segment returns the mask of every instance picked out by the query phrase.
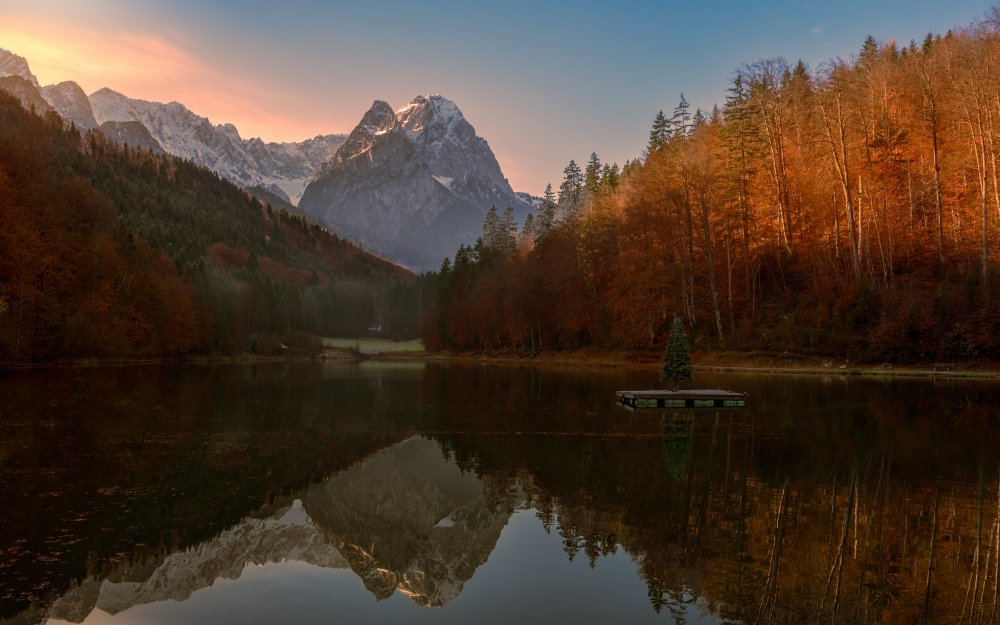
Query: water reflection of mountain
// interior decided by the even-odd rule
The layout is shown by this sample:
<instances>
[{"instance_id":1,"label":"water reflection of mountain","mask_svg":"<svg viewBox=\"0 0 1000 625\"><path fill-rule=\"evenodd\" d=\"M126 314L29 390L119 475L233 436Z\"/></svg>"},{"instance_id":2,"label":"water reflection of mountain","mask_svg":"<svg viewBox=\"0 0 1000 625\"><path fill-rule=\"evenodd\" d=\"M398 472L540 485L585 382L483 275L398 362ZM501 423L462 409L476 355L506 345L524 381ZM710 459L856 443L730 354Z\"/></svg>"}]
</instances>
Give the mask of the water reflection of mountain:
<instances>
[{"instance_id":1,"label":"water reflection of mountain","mask_svg":"<svg viewBox=\"0 0 1000 625\"><path fill-rule=\"evenodd\" d=\"M52 604L49 617L80 623L96 608L113 615L134 606L165 600L181 601L221 579L238 579L248 565L298 561L325 568L352 568L375 597L382 600L398 590L420 605L441 606L457 596L478 567L487 560L512 512L512 506L487 505L481 481L445 458L437 444L422 438L412 438L372 456L299 494L292 502L261 518L248 518L207 541L148 565L125 565L104 579L88 578Z\"/></svg>"},{"instance_id":2,"label":"water reflection of mountain","mask_svg":"<svg viewBox=\"0 0 1000 625\"><path fill-rule=\"evenodd\" d=\"M323 529L364 582L365 586L380 599L390 596L396 588L419 604L440 606L456 597L478 567L487 560L511 514L512 507L487 504L481 481L444 458L437 444L422 438L415 438L370 458L307 491L302 498L304 507Z\"/></svg>"},{"instance_id":3,"label":"water reflection of mountain","mask_svg":"<svg viewBox=\"0 0 1000 625\"><path fill-rule=\"evenodd\" d=\"M55 602L49 610L49 617L80 623L95 607L113 615L137 605L167 600L182 601L199 589L210 586L220 579L238 579L247 566L292 560L327 568L346 568L347 562L327 540L322 531L305 512L298 498L291 505L285 506L266 518L249 518L212 539L184 551L166 556L157 566L125 566L108 578L86 580Z\"/></svg>"}]
</instances>

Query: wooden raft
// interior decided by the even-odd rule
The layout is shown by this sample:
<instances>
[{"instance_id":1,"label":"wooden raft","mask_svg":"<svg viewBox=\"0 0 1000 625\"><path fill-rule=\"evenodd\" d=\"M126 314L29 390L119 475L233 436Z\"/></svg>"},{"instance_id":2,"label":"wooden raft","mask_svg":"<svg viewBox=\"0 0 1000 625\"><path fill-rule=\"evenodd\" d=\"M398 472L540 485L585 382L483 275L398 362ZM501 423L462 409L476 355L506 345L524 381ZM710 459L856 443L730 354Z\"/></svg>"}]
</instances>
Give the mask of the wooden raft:
<instances>
[{"instance_id":1,"label":"wooden raft","mask_svg":"<svg viewBox=\"0 0 1000 625\"><path fill-rule=\"evenodd\" d=\"M697 408L741 408L746 406L747 394L730 391L713 389L711 390L654 390L616 391L617 400L620 405L631 410L642 409L674 409Z\"/></svg>"}]
</instances>

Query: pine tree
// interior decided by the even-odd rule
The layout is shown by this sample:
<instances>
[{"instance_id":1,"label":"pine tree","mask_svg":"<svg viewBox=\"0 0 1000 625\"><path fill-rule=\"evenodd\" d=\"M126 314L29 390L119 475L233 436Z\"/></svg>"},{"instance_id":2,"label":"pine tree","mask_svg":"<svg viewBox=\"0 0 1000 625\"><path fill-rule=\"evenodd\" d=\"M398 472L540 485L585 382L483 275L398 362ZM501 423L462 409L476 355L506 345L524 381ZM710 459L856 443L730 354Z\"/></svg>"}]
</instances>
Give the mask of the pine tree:
<instances>
[{"instance_id":1,"label":"pine tree","mask_svg":"<svg viewBox=\"0 0 1000 625\"><path fill-rule=\"evenodd\" d=\"M530 213L526 215L521 232L521 236L535 240L537 237L537 231L536 231L534 215Z\"/></svg>"},{"instance_id":2,"label":"pine tree","mask_svg":"<svg viewBox=\"0 0 1000 625\"><path fill-rule=\"evenodd\" d=\"M567 216L572 216L580 206L582 198L583 186L583 173L573 159L564 170L564 180L560 186L558 204Z\"/></svg>"},{"instance_id":3,"label":"pine tree","mask_svg":"<svg viewBox=\"0 0 1000 625\"><path fill-rule=\"evenodd\" d=\"M605 164L602 169L600 185L605 192L609 192L614 190L618 187L620 180L620 171L617 162L613 164Z\"/></svg>"},{"instance_id":4,"label":"pine tree","mask_svg":"<svg viewBox=\"0 0 1000 625\"><path fill-rule=\"evenodd\" d=\"M622 168L621 172L621 176L624 177L629 175L640 167L641 164L638 158L632 160L627 160Z\"/></svg>"},{"instance_id":5,"label":"pine tree","mask_svg":"<svg viewBox=\"0 0 1000 625\"><path fill-rule=\"evenodd\" d=\"M452 288L453 280L451 262L447 256L443 262L438 274L435 291L436 321L437 338L441 347L448 347L449 343L447 321L447 315L452 299Z\"/></svg>"},{"instance_id":6,"label":"pine tree","mask_svg":"<svg viewBox=\"0 0 1000 625\"><path fill-rule=\"evenodd\" d=\"M654 120L652 128L650 132L649 141L645 155L647 158L658 151L668 143L670 131L669 123L662 110L660 110Z\"/></svg>"},{"instance_id":7,"label":"pine tree","mask_svg":"<svg viewBox=\"0 0 1000 625\"><path fill-rule=\"evenodd\" d=\"M585 189L591 197L597 195L600 186L601 170L601 164L596 152L592 152L587 164L585 171L584 181Z\"/></svg>"},{"instance_id":8,"label":"pine tree","mask_svg":"<svg viewBox=\"0 0 1000 625\"><path fill-rule=\"evenodd\" d=\"M864 66L873 62L878 54L879 48L878 44L872 35L868 35L863 44L858 60L860 65Z\"/></svg>"},{"instance_id":9,"label":"pine tree","mask_svg":"<svg viewBox=\"0 0 1000 625\"><path fill-rule=\"evenodd\" d=\"M510 256L513 252L515 247L517 230L513 215L512 207L506 207L501 215L495 205L491 205L486 214L482 225L481 248L490 256L505 258Z\"/></svg>"},{"instance_id":10,"label":"pine tree","mask_svg":"<svg viewBox=\"0 0 1000 625\"><path fill-rule=\"evenodd\" d=\"M516 249L517 226L512 207L508 206L503 209L500 219L500 230L498 234L497 247L498 251L505 257L511 257Z\"/></svg>"},{"instance_id":11,"label":"pine tree","mask_svg":"<svg viewBox=\"0 0 1000 625\"><path fill-rule=\"evenodd\" d=\"M675 108L670 122L672 134L676 136L685 137L690 136L691 130L691 115L689 111L690 106L682 92L679 103Z\"/></svg>"},{"instance_id":12,"label":"pine tree","mask_svg":"<svg viewBox=\"0 0 1000 625\"><path fill-rule=\"evenodd\" d=\"M549 232L555 223L556 197L550 182L546 187L542 202L537 210L537 214L534 223L534 236L536 243L544 238Z\"/></svg>"},{"instance_id":13,"label":"pine tree","mask_svg":"<svg viewBox=\"0 0 1000 625\"><path fill-rule=\"evenodd\" d=\"M497 247L501 225L500 218L495 204L490 206L483 220L481 240L485 248L493 249Z\"/></svg>"},{"instance_id":14,"label":"pine tree","mask_svg":"<svg viewBox=\"0 0 1000 625\"><path fill-rule=\"evenodd\" d=\"M693 376L690 349L686 337L683 325L679 317L675 316L672 321L666 348L662 361L660 378L665 381L672 382L676 390L677 383L682 380L691 380Z\"/></svg>"},{"instance_id":15,"label":"pine tree","mask_svg":"<svg viewBox=\"0 0 1000 625\"><path fill-rule=\"evenodd\" d=\"M707 122L706 118L702 110L699 108L697 108L693 118L692 132L699 130Z\"/></svg>"},{"instance_id":16,"label":"pine tree","mask_svg":"<svg viewBox=\"0 0 1000 625\"><path fill-rule=\"evenodd\" d=\"M927 53L930 51L934 44L934 39L932 34L928 33L924 40L921 48L922 52Z\"/></svg>"}]
</instances>

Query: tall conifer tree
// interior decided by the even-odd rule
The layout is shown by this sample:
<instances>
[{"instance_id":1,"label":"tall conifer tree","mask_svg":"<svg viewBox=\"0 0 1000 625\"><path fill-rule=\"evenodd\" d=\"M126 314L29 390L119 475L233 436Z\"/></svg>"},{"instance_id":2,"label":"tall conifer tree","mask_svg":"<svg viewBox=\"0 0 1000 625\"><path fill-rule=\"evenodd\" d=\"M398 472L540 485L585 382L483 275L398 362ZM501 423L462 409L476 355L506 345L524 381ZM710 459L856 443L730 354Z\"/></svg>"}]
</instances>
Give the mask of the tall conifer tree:
<instances>
[{"instance_id":1,"label":"tall conifer tree","mask_svg":"<svg viewBox=\"0 0 1000 625\"><path fill-rule=\"evenodd\" d=\"M679 317L675 316L672 322L666 348L661 365L661 380L672 382L675 390L679 381L692 379L693 375L690 350L686 337L683 325Z\"/></svg>"},{"instance_id":2,"label":"tall conifer tree","mask_svg":"<svg viewBox=\"0 0 1000 625\"><path fill-rule=\"evenodd\" d=\"M592 152L585 169L584 184L588 194L592 197L597 194L599 189L601 176L601 164L596 152Z\"/></svg>"},{"instance_id":3,"label":"tall conifer tree","mask_svg":"<svg viewBox=\"0 0 1000 625\"><path fill-rule=\"evenodd\" d=\"M668 120L661 109L655 117L649 137L649 142L646 149L646 157L650 156L658 151L668 143L670 130Z\"/></svg>"},{"instance_id":4,"label":"tall conifer tree","mask_svg":"<svg viewBox=\"0 0 1000 625\"><path fill-rule=\"evenodd\" d=\"M564 179L560 187L558 204L567 216L572 216L580 206L582 198L583 186L583 173L573 159L564 170Z\"/></svg>"}]
</instances>

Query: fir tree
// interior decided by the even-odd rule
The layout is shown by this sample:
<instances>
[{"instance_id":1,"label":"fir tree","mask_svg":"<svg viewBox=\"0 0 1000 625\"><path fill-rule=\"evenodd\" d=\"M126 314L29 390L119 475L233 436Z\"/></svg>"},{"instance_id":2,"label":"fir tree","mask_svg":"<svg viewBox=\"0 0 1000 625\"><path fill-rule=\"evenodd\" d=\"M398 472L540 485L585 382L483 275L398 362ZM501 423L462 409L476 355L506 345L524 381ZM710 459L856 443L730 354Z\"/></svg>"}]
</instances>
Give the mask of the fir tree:
<instances>
[{"instance_id":1,"label":"fir tree","mask_svg":"<svg viewBox=\"0 0 1000 625\"><path fill-rule=\"evenodd\" d=\"M542 202L537 210L537 214L534 223L534 237L536 242L544 238L551 229L555 222L556 200L556 196L550 183L546 187Z\"/></svg>"},{"instance_id":2,"label":"fir tree","mask_svg":"<svg viewBox=\"0 0 1000 625\"><path fill-rule=\"evenodd\" d=\"M583 173L573 159L564 170L564 180L560 186L558 203L561 209L568 215L573 215L579 207L582 199L583 183Z\"/></svg>"},{"instance_id":3,"label":"fir tree","mask_svg":"<svg viewBox=\"0 0 1000 625\"><path fill-rule=\"evenodd\" d=\"M658 151L668 143L670 131L669 122L661 109L656 116L649 136L649 142L646 149L646 157L650 156Z\"/></svg>"},{"instance_id":4,"label":"fir tree","mask_svg":"<svg viewBox=\"0 0 1000 625\"><path fill-rule=\"evenodd\" d=\"M511 257L516 249L517 226L512 207L508 206L503 209L500 220L500 230L497 243L499 252L505 257Z\"/></svg>"},{"instance_id":5,"label":"fir tree","mask_svg":"<svg viewBox=\"0 0 1000 625\"><path fill-rule=\"evenodd\" d=\"M706 118L702 110L699 107L694 114L693 121L692 132L699 130L706 122Z\"/></svg>"},{"instance_id":6,"label":"fir tree","mask_svg":"<svg viewBox=\"0 0 1000 625\"><path fill-rule=\"evenodd\" d=\"M879 56L880 48L873 36L869 35L865 40L858 56L857 66L861 69L870 70L876 62Z\"/></svg>"},{"instance_id":7,"label":"fir tree","mask_svg":"<svg viewBox=\"0 0 1000 625\"><path fill-rule=\"evenodd\" d=\"M601 172L601 164L596 152L592 152L585 169L584 182L585 188L590 196L596 195L599 191Z\"/></svg>"},{"instance_id":8,"label":"fir tree","mask_svg":"<svg viewBox=\"0 0 1000 625\"><path fill-rule=\"evenodd\" d=\"M691 132L691 115L689 110L690 106L682 92L679 103L675 108L670 123L673 136L688 137Z\"/></svg>"},{"instance_id":9,"label":"fir tree","mask_svg":"<svg viewBox=\"0 0 1000 625\"><path fill-rule=\"evenodd\" d=\"M934 44L934 39L932 34L928 33L925 38L922 44L921 51L925 53L929 53Z\"/></svg>"},{"instance_id":10,"label":"fir tree","mask_svg":"<svg viewBox=\"0 0 1000 625\"><path fill-rule=\"evenodd\" d=\"M537 237L534 215L530 213L525 218L522 228L521 236L535 240Z\"/></svg>"},{"instance_id":11,"label":"fir tree","mask_svg":"<svg viewBox=\"0 0 1000 625\"><path fill-rule=\"evenodd\" d=\"M620 171L617 163L609 165L605 164L602 170L600 186L607 192L613 191L618 187L620 180Z\"/></svg>"},{"instance_id":12,"label":"fir tree","mask_svg":"<svg viewBox=\"0 0 1000 625\"><path fill-rule=\"evenodd\" d=\"M501 216L495 205L491 205L486 214L482 226L481 247L489 255L505 258L510 256L514 250L516 242L516 226L513 215L512 207L506 207Z\"/></svg>"},{"instance_id":13,"label":"fir tree","mask_svg":"<svg viewBox=\"0 0 1000 625\"><path fill-rule=\"evenodd\" d=\"M447 256L443 262L437 277L435 288L436 322L437 338L442 347L449 347L447 327L447 316L448 310L451 304L453 280L451 262Z\"/></svg>"},{"instance_id":14,"label":"fir tree","mask_svg":"<svg viewBox=\"0 0 1000 625\"><path fill-rule=\"evenodd\" d=\"M679 317L675 316L671 324L667 345L662 361L660 378L665 381L672 382L676 390L677 383L682 380L691 380L693 376L690 351L683 325Z\"/></svg>"}]
</instances>

